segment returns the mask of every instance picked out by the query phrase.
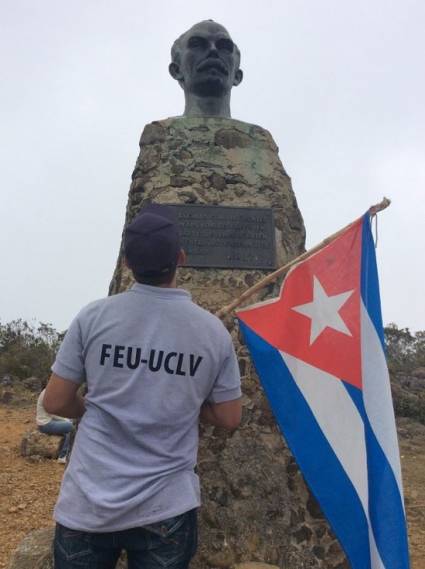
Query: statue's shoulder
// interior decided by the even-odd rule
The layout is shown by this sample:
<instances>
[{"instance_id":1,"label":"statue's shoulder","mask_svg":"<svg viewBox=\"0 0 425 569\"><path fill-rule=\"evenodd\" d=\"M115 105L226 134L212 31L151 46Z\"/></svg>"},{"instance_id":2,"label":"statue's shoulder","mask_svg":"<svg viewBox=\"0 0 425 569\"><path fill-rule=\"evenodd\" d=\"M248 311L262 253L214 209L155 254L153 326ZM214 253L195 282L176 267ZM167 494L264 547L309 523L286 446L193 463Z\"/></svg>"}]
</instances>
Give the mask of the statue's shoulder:
<instances>
[{"instance_id":1,"label":"statue's shoulder","mask_svg":"<svg viewBox=\"0 0 425 569\"><path fill-rule=\"evenodd\" d=\"M187 117L181 117L177 116L153 121L145 125L142 132L140 140L140 146L161 143L165 141L172 131L173 127L185 128L185 124L188 120Z\"/></svg>"},{"instance_id":2,"label":"statue's shoulder","mask_svg":"<svg viewBox=\"0 0 425 569\"><path fill-rule=\"evenodd\" d=\"M162 142L166 139L167 129L167 119L164 120L154 121L145 125L142 132L139 144L140 146L145 145L153 144Z\"/></svg>"},{"instance_id":3,"label":"statue's shoulder","mask_svg":"<svg viewBox=\"0 0 425 569\"><path fill-rule=\"evenodd\" d=\"M274 145L274 141L269 131L258 125L231 118L215 117L198 117L177 116L151 122L146 125L143 130L140 141L140 146L161 143L178 131L181 133L185 132L206 131L217 133L226 139L234 133L247 136L251 139L261 140Z\"/></svg>"}]
</instances>

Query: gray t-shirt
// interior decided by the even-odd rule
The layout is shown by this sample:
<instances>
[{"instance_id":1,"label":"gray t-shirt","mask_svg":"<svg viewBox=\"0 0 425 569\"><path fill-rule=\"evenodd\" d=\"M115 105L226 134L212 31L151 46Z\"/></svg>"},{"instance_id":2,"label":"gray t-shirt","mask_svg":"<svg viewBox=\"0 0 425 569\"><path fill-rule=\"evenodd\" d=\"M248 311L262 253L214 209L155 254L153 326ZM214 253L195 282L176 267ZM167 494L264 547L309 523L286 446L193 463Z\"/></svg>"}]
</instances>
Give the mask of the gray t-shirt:
<instances>
[{"instance_id":1,"label":"gray t-shirt","mask_svg":"<svg viewBox=\"0 0 425 569\"><path fill-rule=\"evenodd\" d=\"M79 427L69 465L65 472L54 516L57 522L72 529L97 532L116 531L150 524L182 513L200 505L199 481L194 469L197 459L199 411L204 400L216 403L239 398L241 394L239 370L231 338L221 321L192 302L189 293L183 290L135 284L129 291L91 303L81 311L71 324L52 367L53 372L65 379L78 383L87 380L86 410Z\"/></svg>"}]
</instances>

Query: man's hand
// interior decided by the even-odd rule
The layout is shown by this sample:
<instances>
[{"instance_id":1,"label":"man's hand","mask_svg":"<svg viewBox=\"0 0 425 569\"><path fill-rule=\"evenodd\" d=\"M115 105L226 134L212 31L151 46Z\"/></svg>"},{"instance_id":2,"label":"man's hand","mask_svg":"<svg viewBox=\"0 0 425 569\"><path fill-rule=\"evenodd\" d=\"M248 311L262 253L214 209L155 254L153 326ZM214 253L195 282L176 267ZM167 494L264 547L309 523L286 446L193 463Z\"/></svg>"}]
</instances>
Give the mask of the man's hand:
<instances>
[{"instance_id":1,"label":"man's hand","mask_svg":"<svg viewBox=\"0 0 425 569\"><path fill-rule=\"evenodd\" d=\"M210 424L230 430L236 429L240 425L242 409L241 398L220 403L204 403L201 408L200 417L201 422Z\"/></svg>"},{"instance_id":2,"label":"man's hand","mask_svg":"<svg viewBox=\"0 0 425 569\"><path fill-rule=\"evenodd\" d=\"M51 376L47 385L43 401L43 406L48 413L68 418L81 418L85 411L85 405L84 398L78 392L80 385L74 382L65 379L53 373Z\"/></svg>"}]
</instances>

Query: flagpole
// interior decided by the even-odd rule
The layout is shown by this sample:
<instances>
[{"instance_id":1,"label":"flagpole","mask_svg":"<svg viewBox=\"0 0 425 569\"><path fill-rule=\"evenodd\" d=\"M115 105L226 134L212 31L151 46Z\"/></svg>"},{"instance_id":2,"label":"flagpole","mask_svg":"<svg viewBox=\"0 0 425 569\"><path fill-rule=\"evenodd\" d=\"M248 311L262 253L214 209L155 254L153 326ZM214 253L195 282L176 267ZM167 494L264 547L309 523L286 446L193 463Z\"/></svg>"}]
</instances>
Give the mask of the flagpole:
<instances>
[{"instance_id":1,"label":"flagpole","mask_svg":"<svg viewBox=\"0 0 425 569\"><path fill-rule=\"evenodd\" d=\"M228 314L250 297L270 283L274 281L279 277L287 272L293 266L313 255L338 237L359 221L357 219L326 238L317 245L302 254L262 279L229 304L221 308L216 314L217 317L222 318ZM392 202L385 196L382 201L370 207L367 211L371 217L387 208Z\"/></svg>"}]
</instances>

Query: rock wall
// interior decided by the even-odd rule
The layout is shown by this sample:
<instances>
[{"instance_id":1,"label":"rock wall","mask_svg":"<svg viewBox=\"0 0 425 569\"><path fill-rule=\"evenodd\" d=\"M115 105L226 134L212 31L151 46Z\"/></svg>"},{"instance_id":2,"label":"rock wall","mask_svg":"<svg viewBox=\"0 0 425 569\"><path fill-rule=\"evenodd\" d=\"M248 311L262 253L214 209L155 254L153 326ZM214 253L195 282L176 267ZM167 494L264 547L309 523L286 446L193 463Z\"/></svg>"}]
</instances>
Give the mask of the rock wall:
<instances>
[{"instance_id":1,"label":"rock wall","mask_svg":"<svg viewBox=\"0 0 425 569\"><path fill-rule=\"evenodd\" d=\"M241 427L232 435L213 427L203 428L199 453L199 468L203 493L203 506L200 513L200 543L199 552L192 566L226 568L240 562L261 561L278 565L282 568L311 568L342 569L348 566L338 544L323 518L317 504L306 488L303 479L278 430L234 320L230 316L225 322L234 339L243 379L243 418ZM125 227L145 204L149 202L233 206L273 207L274 215L278 266L304 252L305 230L289 178L280 161L277 147L269 133L257 126L229 119L184 117L147 124L140 139L140 153L133 173L125 221ZM264 276L265 272L257 270L228 270L181 268L179 272L179 285L191 292L195 301L214 313ZM131 275L124 265L121 248L110 288L111 295L125 290L133 283ZM277 294L278 286L273 284L252 300L257 301Z\"/></svg>"},{"instance_id":2,"label":"rock wall","mask_svg":"<svg viewBox=\"0 0 425 569\"><path fill-rule=\"evenodd\" d=\"M288 177L278 156L278 149L270 134L260 127L234 120L218 118L190 118L186 117L154 122L145 127L140 140L140 153L133 172L125 220L125 227L147 202L208 205L272 207L274 212L278 265L282 264L304 250L305 232L302 218ZM182 269L180 276L181 281L201 304L208 300L210 308L221 305L223 301L229 300L263 275L262 271L221 271L205 269L195 271ZM132 283L130 272L125 268L121 249L110 289L111 294L124 290Z\"/></svg>"}]
</instances>

